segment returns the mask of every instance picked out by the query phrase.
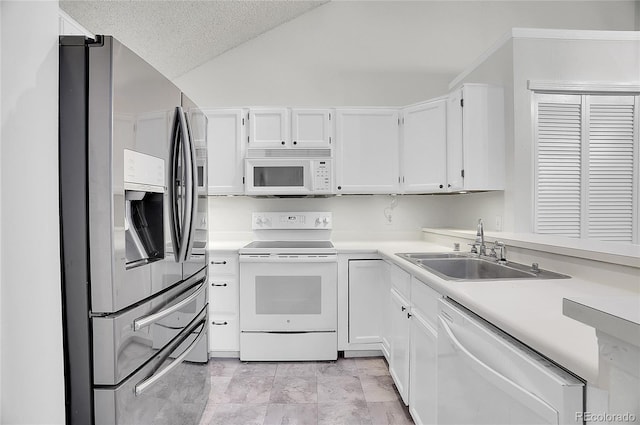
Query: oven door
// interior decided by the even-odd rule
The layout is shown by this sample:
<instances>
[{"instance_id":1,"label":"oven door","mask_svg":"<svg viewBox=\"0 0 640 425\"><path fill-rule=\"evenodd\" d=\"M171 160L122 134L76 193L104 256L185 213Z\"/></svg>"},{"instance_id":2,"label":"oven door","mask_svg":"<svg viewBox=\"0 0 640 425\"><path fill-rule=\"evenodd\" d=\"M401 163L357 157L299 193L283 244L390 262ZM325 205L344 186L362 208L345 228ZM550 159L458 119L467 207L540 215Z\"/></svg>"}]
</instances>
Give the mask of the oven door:
<instances>
[{"instance_id":1,"label":"oven door","mask_svg":"<svg viewBox=\"0 0 640 425\"><path fill-rule=\"evenodd\" d=\"M265 332L337 331L337 263L334 255L297 256L289 255L266 255L262 256L240 255L240 331Z\"/></svg>"}]
</instances>

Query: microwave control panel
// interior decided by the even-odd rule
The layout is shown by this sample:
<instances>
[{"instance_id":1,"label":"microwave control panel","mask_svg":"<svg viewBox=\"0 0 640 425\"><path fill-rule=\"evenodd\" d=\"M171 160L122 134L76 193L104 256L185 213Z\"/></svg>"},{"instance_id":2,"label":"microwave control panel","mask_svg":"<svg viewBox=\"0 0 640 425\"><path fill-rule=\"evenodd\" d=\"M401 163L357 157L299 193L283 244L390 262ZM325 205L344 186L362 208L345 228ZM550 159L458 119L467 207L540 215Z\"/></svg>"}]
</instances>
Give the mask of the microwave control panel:
<instances>
[{"instance_id":1,"label":"microwave control panel","mask_svg":"<svg viewBox=\"0 0 640 425\"><path fill-rule=\"evenodd\" d=\"M332 187L331 180L331 162L327 160L319 160L315 161L313 169L314 173L314 192L330 192Z\"/></svg>"}]
</instances>

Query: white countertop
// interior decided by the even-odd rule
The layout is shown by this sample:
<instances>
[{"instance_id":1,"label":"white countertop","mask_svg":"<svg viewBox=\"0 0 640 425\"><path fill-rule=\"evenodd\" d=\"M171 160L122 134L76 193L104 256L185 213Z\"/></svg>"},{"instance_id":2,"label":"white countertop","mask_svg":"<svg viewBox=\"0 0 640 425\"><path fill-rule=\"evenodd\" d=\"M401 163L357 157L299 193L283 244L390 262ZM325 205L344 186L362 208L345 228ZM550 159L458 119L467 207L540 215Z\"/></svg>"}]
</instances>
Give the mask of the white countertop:
<instances>
[{"instance_id":1,"label":"white countertop","mask_svg":"<svg viewBox=\"0 0 640 425\"><path fill-rule=\"evenodd\" d=\"M564 298L563 303L563 310L565 315L595 328L599 330L636 346L640 347L640 297L604 296L605 297L584 296L572 298Z\"/></svg>"},{"instance_id":2,"label":"white countertop","mask_svg":"<svg viewBox=\"0 0 640 425\"><path fill-rule=\"evenodd\" d=\"M576 279L476 281L463 282L447 281L395 255L397 253L420 252L440 252L453 251L451 246L446 247L423 241L333 241L339 254L360 253L378 253L385 259L398 265L440 293L451 298L511 335L587 381L596 382L598 375L598 345L595 328L563 315L563 298L575 299L583 297L601 298L612 297L640 302L640 294L603 284ZM237 250L249 241L214 241L209 249L224 251Z\"/></svg>"}]
</instances>

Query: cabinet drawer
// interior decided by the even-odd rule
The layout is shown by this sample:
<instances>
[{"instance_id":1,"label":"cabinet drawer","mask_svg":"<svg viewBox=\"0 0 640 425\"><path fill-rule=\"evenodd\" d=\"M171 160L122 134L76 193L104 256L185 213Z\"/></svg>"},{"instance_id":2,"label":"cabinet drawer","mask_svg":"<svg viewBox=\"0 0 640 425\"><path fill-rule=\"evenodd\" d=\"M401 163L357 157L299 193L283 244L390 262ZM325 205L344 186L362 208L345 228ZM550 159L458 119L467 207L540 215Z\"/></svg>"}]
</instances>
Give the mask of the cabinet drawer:
<instances>
[{"instance_id":1,"label":"cabinet drawer","mask_svg":"<svg viewBox=\"0 0 640 425\"><path fill-rule=\"evenodd\" d=\"M209 320L209 347L210 351L239 351L239 321L237 315L227 314L215 314L210 311Z\"/></svg>"},{"instance_id":2,"label":"cabinet drawer","mask_svg":"<svg viewBox=\"0 0 640 425\"><path fill-rule=\"evenodd\" d=\"M239 296L238 289L238 281L236 276L212 276L209 280L210 283L209 300L210 311L214 314L223 312L236 314L238 311Z\"/></svg>"},{"instance_id":3,"label":"cabinet drawer","mask_svg":"<svg viewBox=\"0 0 640 425\"><path fill-rule=\"evenodd\" d=\"M209 264L209 271L210 275L230 275L237 274L238 270L238 255L229 255L219 256L215 255L210 257Z\"/></svg>"},{"instance_id":4,"label":"cabinet drawer","mask_svg":"<svg viewBox=\"0 0 640 425\"><path fill-rule=\"evenodd\" d=\"M411 279L411 300L413 308L419 311L420 315L425 318L430 325L435 329L437 329L437 313L438 301L442 296L426 284L412 276Z\"/></svg>"},{"instance_id":5,"label":"cabinet drawer","mask_svg":"<svg viewBox=\"0 0 640 425\"><path fill-rule=\"evenodd\" d=\"M411 275L396 265L392 265L390 272L391 283L392 287L396 289L405 299L410 299Z\"/></svg>"}]
</instances>

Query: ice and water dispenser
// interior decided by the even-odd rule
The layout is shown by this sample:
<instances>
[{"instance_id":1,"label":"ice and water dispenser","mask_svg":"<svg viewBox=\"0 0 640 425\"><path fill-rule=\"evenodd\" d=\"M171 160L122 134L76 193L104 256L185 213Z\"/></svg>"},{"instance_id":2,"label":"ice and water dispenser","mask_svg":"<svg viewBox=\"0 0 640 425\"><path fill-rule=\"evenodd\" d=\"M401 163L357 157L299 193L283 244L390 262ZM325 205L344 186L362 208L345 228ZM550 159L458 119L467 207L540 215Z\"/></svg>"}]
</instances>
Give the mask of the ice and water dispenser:
<instances>
[{"instance_id":1,"label":"ice and water dispenser","mask_svg":"<svg viewBox=\"0 0 640 425\"><path fill-rule=\"evenodd\" d=\"M127 269L155 261L164 259L165 252L164 233L165 168L164 159L126 149L124 155L125 222L126 247L125 252Z\"/></svg>"}]
</instances>

